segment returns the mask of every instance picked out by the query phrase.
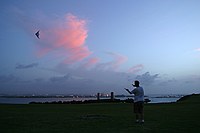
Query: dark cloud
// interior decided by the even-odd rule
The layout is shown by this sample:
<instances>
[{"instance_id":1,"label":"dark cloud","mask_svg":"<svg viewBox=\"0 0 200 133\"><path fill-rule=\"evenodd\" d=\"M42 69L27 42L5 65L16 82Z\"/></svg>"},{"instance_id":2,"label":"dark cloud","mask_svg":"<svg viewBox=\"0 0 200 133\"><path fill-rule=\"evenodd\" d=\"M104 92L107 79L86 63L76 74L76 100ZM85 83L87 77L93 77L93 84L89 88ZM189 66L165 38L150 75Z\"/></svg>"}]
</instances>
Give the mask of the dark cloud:
<instances>
[{"instance_id":1,"label":"dark cloud","mask_svg":"<svg viewBox=\"0 0 200 133\"><path fill-rule=\"evenodd\" d=\"M146 85L154 83L157 78L159 78L159 74L156 74L152 75L148 72L145 73L141 75L137 75L136 78L138 80L143 84L147 84Z\"/></svg>"},{"instance_id":2,"label":"dark cloud","mask_svg":"<svg viewBox=\"0 0 200 133\"><path fill-rule=\"evenodd\" d=\"M70 74L67 74L63 76L59 76L51 77L50 80L52 82L62 82L66 81L70 78Z\"/></svg>"},{"instance_id":3,"label":"dark cloud","mask_svg":"<svg viewBox=\"0 0 200 133\"><path fill-rule=\"evenodd\" d=\"M161 74L152 74L149 72L139 75L130 74L117 72L108 71L86 70L88 71L74 69L69 72L63 72L55 76L50 77L46 77L32 78L30 79L26 77L23 79L16 75L0 75L0 89L1 87L0 93L22 93L26 94L30 93L45 94L54 94L58 93L63 94L96 94L97 92L106 93L110 93L112 90L116 94L127 94L123 88L125 87L130 89L134 89L131 84L134 80L138 80L141 82L141 86L145 88L145 94L164 94L181 93L199 92L199 88L200 84L198 78L199 77L195 77L196 80L190 80L194 82L188 82L190 78L186 78L179 80L172 78L163 78Z\"/></svg>"},{"instance_id":4,"label":"dark cloud","mask_svg":"<svg viewBox=\"0 0 200 133\"><path fill-rule=\"evenodd\" d=\"M16 84L17 83L18 84L31 83L31 81L29 80L24 80L19 77L15 76L11 74L9 75L0 75L0 83L4 84L2 83Z\"/></svg>"},{"instance_id":5,"label":"dark cloud","mask_svg":"<svg viewBox=\"0 0 200 133\"><path fill-rule=\"evenodd\" d=\"M44 82L44 79L42 78L37 78L36 77L35 82L39 83Z\"/></svg>"},{"instance_id":6,"label":"dark cloud","mask_svg":"<svg viewBox=\"0 0 200 133\"><path fill-rule=\"evenodd\" d=\"M27 65L17 64L16 69L26 69L36 67L38 66L38 63L32 63Z\"/></svg>"},{"instance_id":7,"label":"dark cloud","mask_svg":"<svg viewBox=\"0 0 200 133\"><path fill-rule=\"evenodd\" d=\"M17 79L14 75L0 75L0 83L6 83L14 81L18 80Z\"/></svg>"}]
</instances>

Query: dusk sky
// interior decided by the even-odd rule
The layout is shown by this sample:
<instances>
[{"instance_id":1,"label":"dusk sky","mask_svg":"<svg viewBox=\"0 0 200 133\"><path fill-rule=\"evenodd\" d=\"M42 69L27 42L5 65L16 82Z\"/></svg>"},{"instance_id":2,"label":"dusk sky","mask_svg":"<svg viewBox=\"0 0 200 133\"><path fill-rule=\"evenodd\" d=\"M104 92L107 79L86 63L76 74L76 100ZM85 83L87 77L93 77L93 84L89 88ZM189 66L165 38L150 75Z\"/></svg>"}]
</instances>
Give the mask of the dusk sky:
<instances>
[{"instance_id":1,"label":"dusk sky","mask_svg":"<svg viewBox=\"0 0 200 133\"><path fill-rule=\"evenodd\" d=\"M1 30L0 35L0 94L83 94L110 93L112 90L116 94L127 94L123 87L132 88L132 81L139 80L144 88L146 94L183 94L200 93L200 0L0 0L0 26ZM40 31L40 38L36 38L35 32Z\"/></svg>"}]
</instances>

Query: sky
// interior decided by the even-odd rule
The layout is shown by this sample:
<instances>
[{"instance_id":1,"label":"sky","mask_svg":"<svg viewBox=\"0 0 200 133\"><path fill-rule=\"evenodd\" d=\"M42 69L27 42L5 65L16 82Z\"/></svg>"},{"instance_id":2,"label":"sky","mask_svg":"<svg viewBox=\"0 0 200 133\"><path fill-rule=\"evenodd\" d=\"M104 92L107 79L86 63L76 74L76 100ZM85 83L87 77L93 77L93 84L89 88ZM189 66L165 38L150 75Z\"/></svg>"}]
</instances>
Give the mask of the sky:
<instances>
[{"instance_id":1,"label":"sky","mask_svg":"<svg viewBox=\"0 0 200 133\"><path fill-rule=\"evenodd\" d=\"M185 94L200 93L200 14L200 0L137 0L91 0L41 0L2 0L0 3L0 26L1 30L0 35L0 94L84 94L108 93L113 92L116 94L127 94L124 88L134 89L131 84L136 80L140 80L140 85L144 88L146 94ZM40 34L38 39L35 34L38 30Z\"/></svg>"}]
</instances>

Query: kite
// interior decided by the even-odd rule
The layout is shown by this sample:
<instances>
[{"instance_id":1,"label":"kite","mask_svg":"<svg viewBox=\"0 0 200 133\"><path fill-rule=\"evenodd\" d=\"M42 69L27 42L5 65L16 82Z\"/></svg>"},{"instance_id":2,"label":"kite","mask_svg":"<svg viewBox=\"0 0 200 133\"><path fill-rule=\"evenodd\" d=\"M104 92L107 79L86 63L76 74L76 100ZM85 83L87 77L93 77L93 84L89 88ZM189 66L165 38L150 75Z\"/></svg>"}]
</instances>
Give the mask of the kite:
<instances>
[{"instance_id":1,"label":"kite","mask_svg":"<svg viewBox=\"0 0 200 133\"><path fill-rule=\"evenodd\" d=\"M39 32L41 31L37 31L35 34L36 35L39 40L40 38L40 33Z\"/></svg>"}]
</instances>

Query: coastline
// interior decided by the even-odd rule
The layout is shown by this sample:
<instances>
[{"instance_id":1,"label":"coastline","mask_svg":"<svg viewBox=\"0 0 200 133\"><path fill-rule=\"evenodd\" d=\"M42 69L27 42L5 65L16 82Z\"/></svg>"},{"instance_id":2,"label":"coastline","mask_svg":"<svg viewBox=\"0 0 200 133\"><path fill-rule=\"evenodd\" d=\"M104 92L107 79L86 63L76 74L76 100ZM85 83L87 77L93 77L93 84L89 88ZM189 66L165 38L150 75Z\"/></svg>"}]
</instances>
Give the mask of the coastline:
<instances>
[{"instance_id":1,"label":"coastline","mask_svg":"<svg viewBox=\"0 0 200 133\"><path fill-rule=\"evenodd\" d=\"M78 104L85 103L90 103L107 102L115 102L128 103L132 103L133 101L133 96L129 95L116 95L114 99L115 100L110 100L110 96L104 96L100 97L100 101L99 99L98 101L96 96L77 96L79 95L64 96L58 95L60 96L0 96L0 104L23 104L36 103L40 103L38 104L44 103L48 104L52 103L56 104L57 103L62 104L60 103L67 104L75 104L80 103ZM175 102L181 98L182 97L184 97L184 95L177 94L175 95L165 95L163 94L159 95L158 94L156 95L145 96L146 103L166 103Z\"/></svg>"}]
</instances>

